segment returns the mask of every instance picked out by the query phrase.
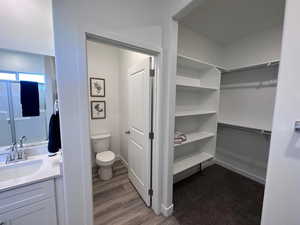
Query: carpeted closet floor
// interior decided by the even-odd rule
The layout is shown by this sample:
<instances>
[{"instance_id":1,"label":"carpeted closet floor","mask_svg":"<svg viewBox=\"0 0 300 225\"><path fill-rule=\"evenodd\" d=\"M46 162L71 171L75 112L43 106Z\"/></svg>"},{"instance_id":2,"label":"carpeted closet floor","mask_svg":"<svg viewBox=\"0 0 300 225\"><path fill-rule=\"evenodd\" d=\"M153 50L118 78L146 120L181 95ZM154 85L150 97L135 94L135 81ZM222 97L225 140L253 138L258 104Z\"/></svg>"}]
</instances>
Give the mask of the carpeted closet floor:
<instances>
[{"instance_id":1,"label":"carpeted closet floor","mask_svg":"<svg viewBox=\"0 0 300 225\"><path fill-rule=\"evenodd\" d=\"M232 172L218 165L214 165L204 170L203 175L199 174L194 175L175 184L174 187L174 199L175 211L174 216L181 225L259 225L260 223L263 199L264 191L264 186L240 175Z\"/></svg>"}]
</instances>

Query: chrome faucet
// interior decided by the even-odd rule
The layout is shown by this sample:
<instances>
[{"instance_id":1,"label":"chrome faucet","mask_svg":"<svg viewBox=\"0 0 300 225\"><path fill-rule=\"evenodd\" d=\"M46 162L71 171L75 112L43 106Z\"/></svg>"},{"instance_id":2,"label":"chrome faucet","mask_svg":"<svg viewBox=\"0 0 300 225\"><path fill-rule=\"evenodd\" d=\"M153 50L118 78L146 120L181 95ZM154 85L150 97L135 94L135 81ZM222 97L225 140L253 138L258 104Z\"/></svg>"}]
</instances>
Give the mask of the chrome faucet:
<instances>
[{"instance_id":1,"label":"chrome faucet","mask_svg":"<svg viewBox=\"0 0 300 225\"><path fill-rule=\"evenodd\" d=\"M26 160L26 156L23 149L24 140L26 140L26 137L24 136L22 136L19 141L20 143L19 145L20 149L18 149L18 147L17 143L13 143L13 144L10 149L9 156L7 158L7 163L15 162L20 161Z\"/></svg>"},{"instance_id":2,"label":"chrome faucet","mask_svg":"<svg viewBox=\"0 0 300 225\"><path fill-rule=\"evenodd\" d=\"M18 153L17 144L16 142L14 143L13 144L10 149L8 160L8 162L12 162L17 161L18 155L17 157Z\"/></svg>"},{"instance_id":3,"label":"chrome faucet","mask_svg":"<svg viewBox=\"0 0 300 225\"><path fill-rule=\"evenodd\" d=\"M23 148L24 142L25 140L26 142L26 136L22 136L19 140L19 144L20 142L19 147L22 148Z\"/></svg>"}]
</instances>

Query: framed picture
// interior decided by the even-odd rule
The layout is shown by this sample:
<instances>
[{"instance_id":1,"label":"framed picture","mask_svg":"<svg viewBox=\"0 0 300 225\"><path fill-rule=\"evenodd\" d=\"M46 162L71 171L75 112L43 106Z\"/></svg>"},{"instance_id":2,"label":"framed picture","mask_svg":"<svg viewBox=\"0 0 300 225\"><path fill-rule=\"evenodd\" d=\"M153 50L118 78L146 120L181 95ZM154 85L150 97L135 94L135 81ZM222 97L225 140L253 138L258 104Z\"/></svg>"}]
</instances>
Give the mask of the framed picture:
<instances>
[{"instance_id":1,"label":"framed picture","mask_svg":"<svg viewBox=\"0 0 300 225\"><path fill-rule=\"evenodd\" d=\"M105 97L105 79L99 78L90 78L90 96L93 97Z\"/></svg>"},{"instance_id":2,"label":"framed picture","mask_svg":"<svg viewBox=\"0 0 300 225\"><path fill-rule=\"evenodd\" d=\"M105 119L106 117L106 102L104 101L91 101L91 119Z\"/></svg>"}]
</instances>

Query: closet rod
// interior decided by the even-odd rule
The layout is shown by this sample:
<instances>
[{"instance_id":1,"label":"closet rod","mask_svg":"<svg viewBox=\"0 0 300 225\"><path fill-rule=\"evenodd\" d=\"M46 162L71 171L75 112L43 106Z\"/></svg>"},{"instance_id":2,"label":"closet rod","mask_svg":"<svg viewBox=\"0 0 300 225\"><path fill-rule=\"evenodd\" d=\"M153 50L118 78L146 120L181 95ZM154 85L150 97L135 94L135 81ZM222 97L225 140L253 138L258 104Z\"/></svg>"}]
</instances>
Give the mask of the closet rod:
<instances>
[{"instance_id":1,"label":"closet rod","mask_svg":"<svg viewBox=\"0 0 300 225\"><path fill-rule=\"evenodd\" d=\"M271 61L267 63L259 64L245 67L234 69L226 70L222 70L222 75L225 74L235 72L247 71L249 70L262 68L267 67L275 66L279 65L280 61L278 60L276 61Z\"/></svg>"},{"instance_id":2,"label":"closet rod","mask_svg":"<svg viewBox=\"0 0 300 225\"><path fill-rule=\"evenodd\" d=\"M244 131L250 132L253 133L260 134L268 136L271 136L272 132L267 130L260 129L247 127L236 125L230 124L219 122L218 121L218 126L227 127L237 129Z\"/></svg>"},{"instance_id":3,"label":"closet rod","mask_svg":"<svg viewBox=\"0 0 300 225\"><path fill-rule=\"evenodd\" d=\"M270 87L277 86L277 80L268 80L270 81L255 82L243 84L229 84L221 85L220 89L228 89L245 88L257 88Z\"/></svg>"}]
</instances>

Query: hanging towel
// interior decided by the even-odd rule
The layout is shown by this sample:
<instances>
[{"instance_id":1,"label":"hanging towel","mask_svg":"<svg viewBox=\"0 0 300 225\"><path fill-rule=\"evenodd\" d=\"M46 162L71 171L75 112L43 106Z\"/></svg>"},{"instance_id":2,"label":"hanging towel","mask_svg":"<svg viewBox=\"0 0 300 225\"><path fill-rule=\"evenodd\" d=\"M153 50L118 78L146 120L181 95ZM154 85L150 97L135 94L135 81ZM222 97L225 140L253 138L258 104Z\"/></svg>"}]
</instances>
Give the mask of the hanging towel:
<instances>
[{"instance_id":1,"label":"hanging towel","mask_svg":"<svg viewBox=\"0 0 300 225\"><path fill-rule=\"evenodd\" d=\"M20 81L20 94L22 109L22 116L25 117L29 117L38 116L40 115L39 98L38 83L36 82Z\"/></svg>"},{"instance_id":2,"label":"hanging towel","mask_svg":"<svg viewBox=\"0 0 300 225\"><path fill-rule=\"evenodd\" d=\"M49 135L48 146L48 150L50 153L54 153L58 152L61 147L60 129L59 118L59 114L57 111L57 113L52 115L50 119L49 126Z\"/></svg>"}]
</instances>

